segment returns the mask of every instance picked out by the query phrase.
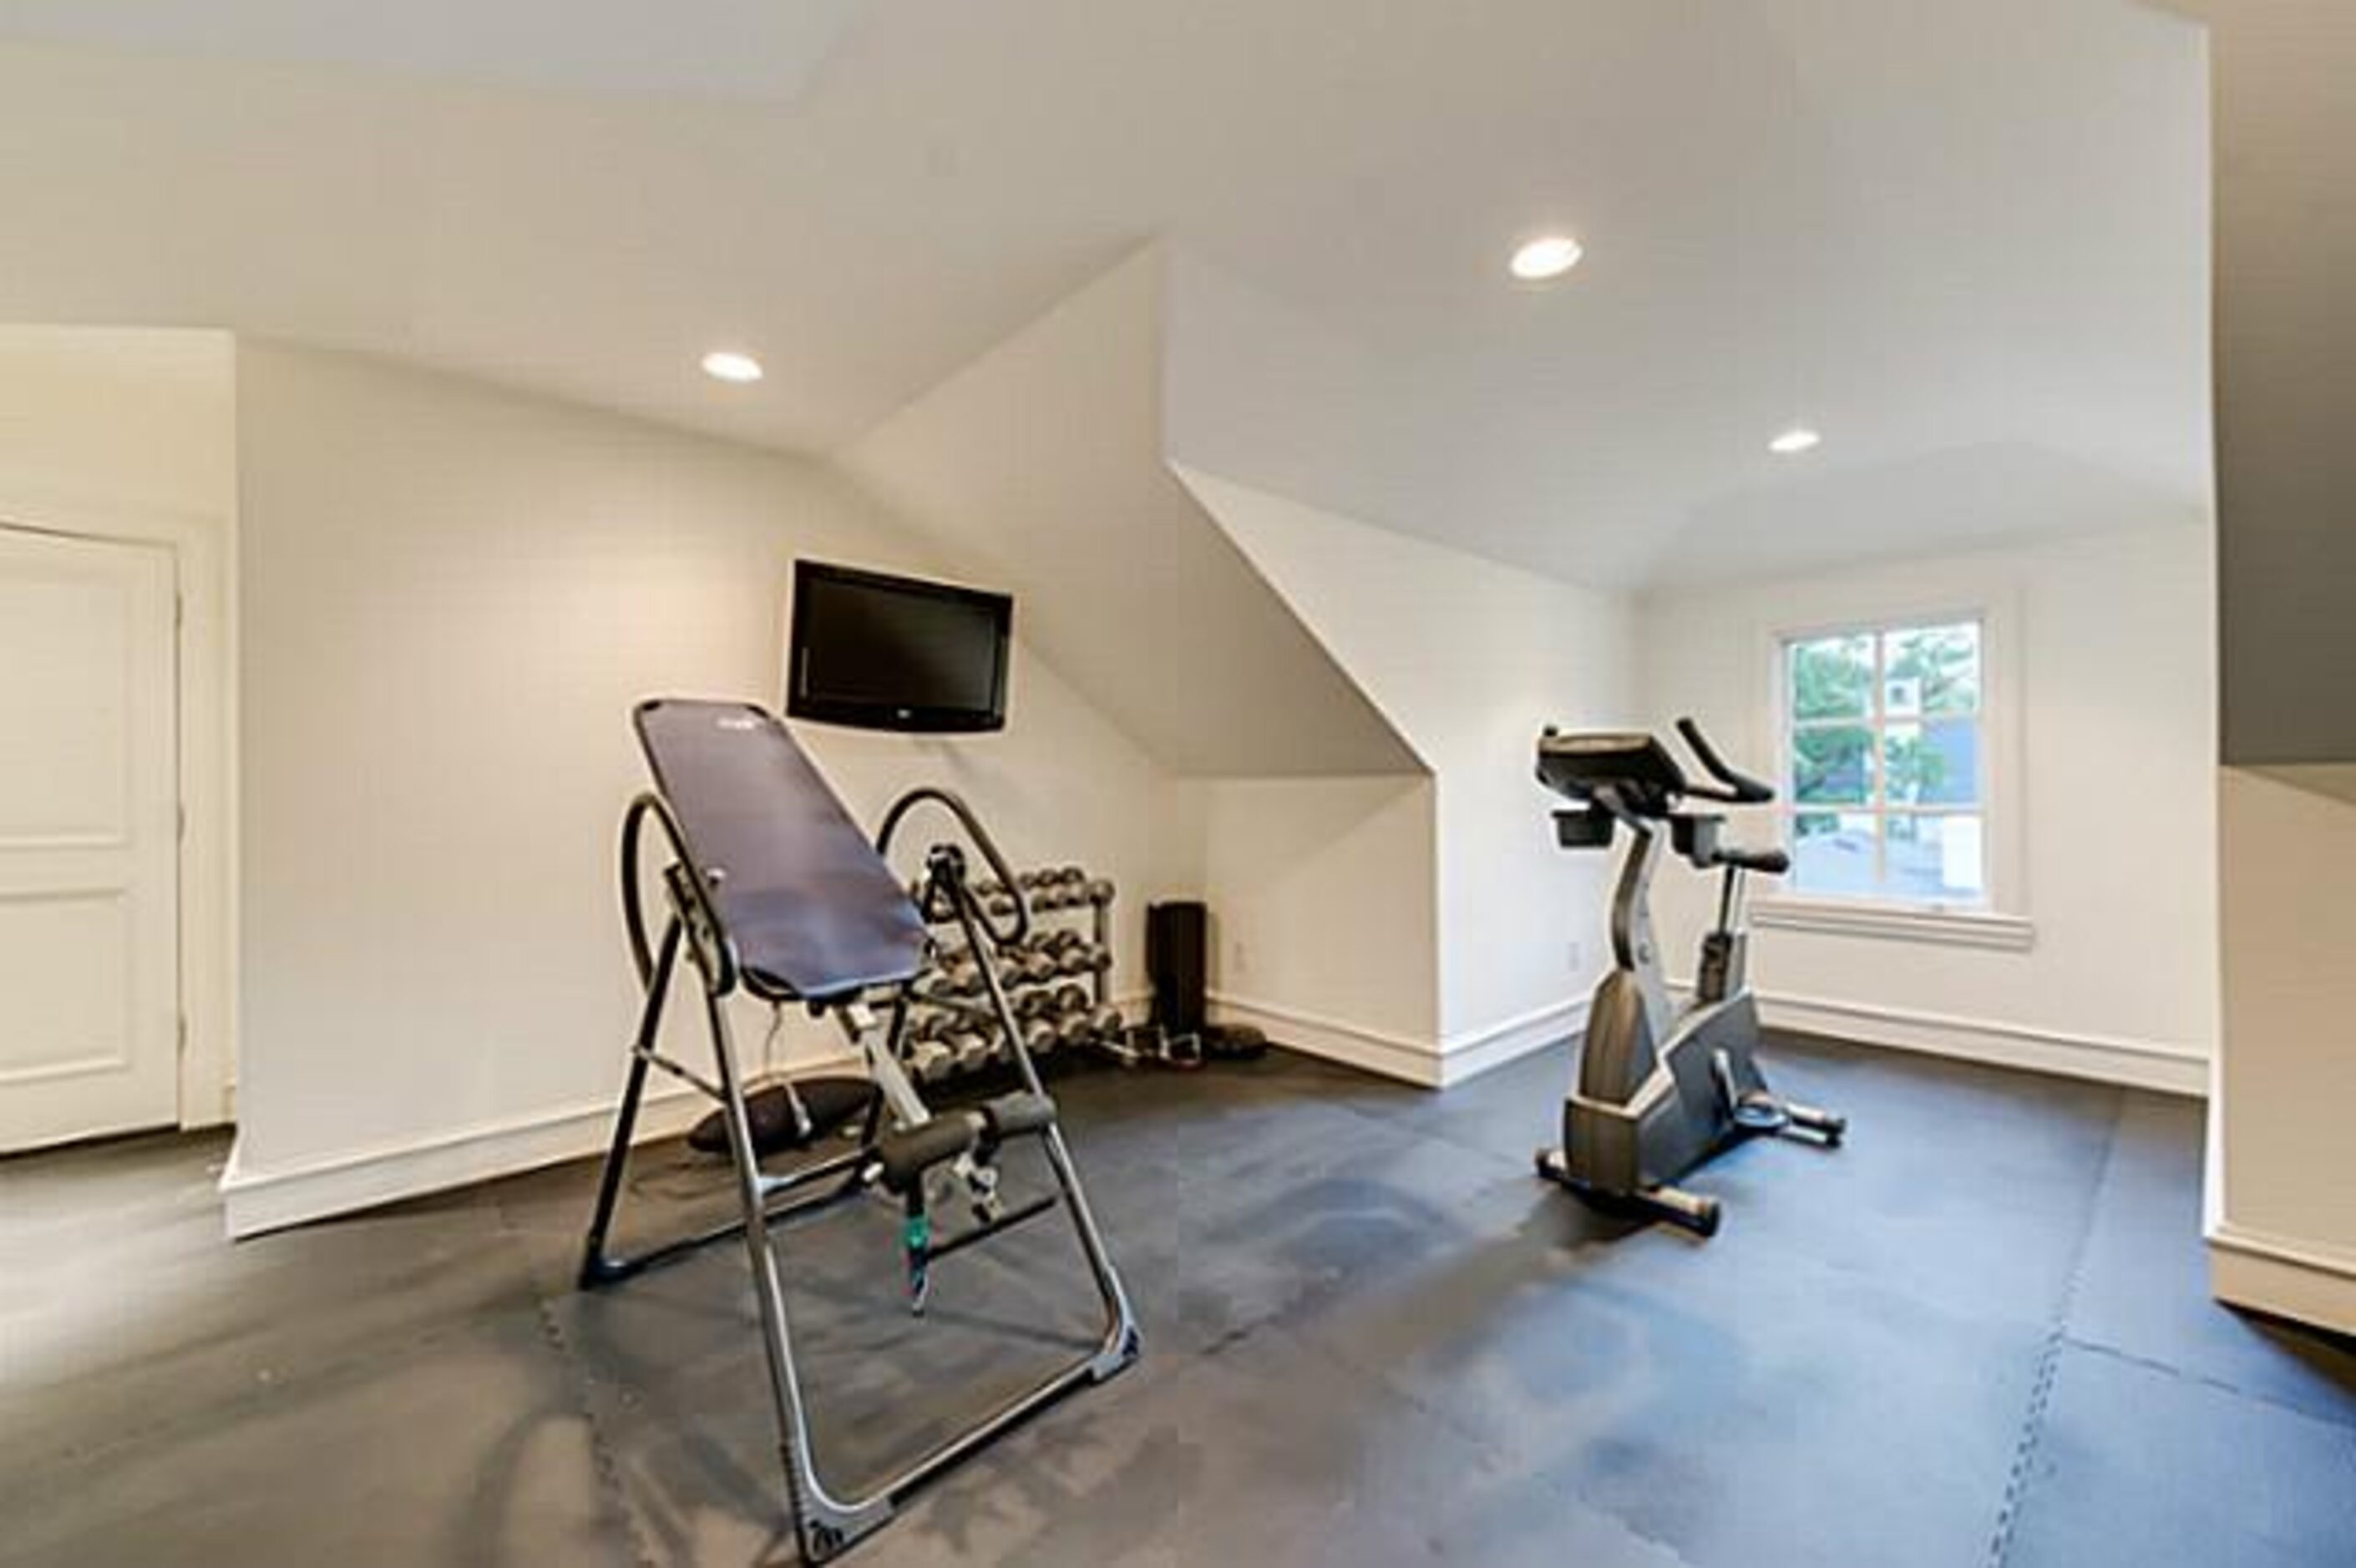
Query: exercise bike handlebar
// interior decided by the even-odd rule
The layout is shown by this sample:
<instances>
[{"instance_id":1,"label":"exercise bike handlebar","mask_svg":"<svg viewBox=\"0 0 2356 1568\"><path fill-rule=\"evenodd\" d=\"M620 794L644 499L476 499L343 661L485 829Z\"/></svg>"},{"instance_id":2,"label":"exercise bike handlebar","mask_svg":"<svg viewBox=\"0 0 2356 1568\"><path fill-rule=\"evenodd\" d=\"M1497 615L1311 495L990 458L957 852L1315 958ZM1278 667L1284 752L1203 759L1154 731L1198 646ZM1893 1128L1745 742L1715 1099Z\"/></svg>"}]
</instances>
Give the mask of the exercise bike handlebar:
<instances>
[{"instance_id":1,"label":"exercise bike handlebar","mask_svg":"<svg viewBox=\"0 0 2356 1568\"><path fill-rule=\"evenodd\" d=\"M1719 783L1719 788L1687 785L1687 794L1739 805L1754 805L1771 803L1776 795L1772 787L1726 764L1692 717L1680 717L1676 722L1677 731L1704 768Z\"/></svg>"}]
</instances>

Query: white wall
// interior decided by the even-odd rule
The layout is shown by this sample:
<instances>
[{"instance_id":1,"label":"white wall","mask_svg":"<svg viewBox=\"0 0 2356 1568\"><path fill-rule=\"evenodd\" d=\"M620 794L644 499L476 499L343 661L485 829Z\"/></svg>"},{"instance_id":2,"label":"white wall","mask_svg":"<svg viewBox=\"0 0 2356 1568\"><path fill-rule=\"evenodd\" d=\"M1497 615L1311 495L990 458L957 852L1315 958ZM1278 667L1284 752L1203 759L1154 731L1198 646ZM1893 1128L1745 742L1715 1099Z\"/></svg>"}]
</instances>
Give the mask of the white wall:
<instances>
[{"instance_id":1,"label":"white wall","mask_svg":"<svg viewBox=\"0 0 2356 1568\"><path fill-rule=\"evenodd\" d=\"M0 474L11 499L37 492L70 503L125 509L150 507L209 518L226 529L234 514L236 496L234 343L226 332L0 325Z\"/></svg>"},{"instance_id":2,"label":"white wall","mask_svg":"<svg viewBox=\"0 0 2356 1568\"><path fill-rule=\"evenodd\" d=\"M1193 858L1164 873L1171 884L1207 901L1210 913L1210 987L1223 1019L1254 1024L1286 1044L1415 1082L1437 1083L1440 998L1434 780L1416 773L1362 778L1173 780L1165 795L1163 828L1174 850Z\"/></svg>"},{"instance_id":3,"label":"white wall","mask_svg":"<svg viewBox=\"0 0 2356 1568\"><path fill-rule=\"evenodd\" d=\"M822 471L796 461L358 358L248 344L239 371L244 549L244 1042L241 1140L227 1186L233 1225L248 1229L587 1149L603 1138L637 1003L618 927L613 862L617 817L644 776L626 720L634 701L661 693L776 699L789 566L798 554L923 571L925 551ZM1136 981L1135 909L1151 891L1156 768L1034 657L1015 669L1011 729L998 737L929 742L803 728L801 734L854 811L869 818L903 785L943 780L965 790L1018 858L1085 862L1126 890L1124 976Z\"/></svg>"},{"instance_id":4,"label":"white wall","mask_svg":"<svg viewBox=\"0 0 2356 1568\"><path fill-rule=\"evenodd\" d=\"M1769 715L1775 633L1799 625L1984 605L2001 616L1989 725L2014 746L2014 794L1996 805L2018 837L2017 909L2034 924L2027 953L1774 928L1755 933L1752 976L1773 1017L1831 1032L2199 1092L2217 1038L2213 617L2211 537L2203 527L2153 527L1656 599L1641 617L1645 720L1655 730L1694 714L1734 763L1767 773L1778 752ZM1708 917L1711 885L1673 862L1663 869L1655 903L1673 976L1690 976L1693 945Z\"/></svg>"},{"instance_id":5,"label":"white wall","mask_svg":"<svg viewBox=\"0 0 2356 1568\"><path fill-rule=\"evenodd\" d=\"M237 543L235 344L220 331L0 325L0 524L168 545L172 550L183 619L178 636L179 791L187 826L180 850L180 1007L187 1026L180 1066L179 1118L183 1126L213 1125L230 1115L237 1022L231 941L234 924L235 718L230 677L235 636L234 560Z\"/></svg>"},{"instance_id":6,"label":"white wall","mask_svg":"<svg viewBox=\"0 0 2356 1568\"><path fill-rule=\"evenodd\" d=\"M2356 1165L2348 1157L2347 1109L2356 1099L2356 912L2342 872L2356 862L2356 767L2284 770L2278 776L2232 768L2222 773L2226 1049L2215 1109L2222 1180L2212 1184L2210 1236L2217 1292L2227 1299L2356 1335Z\"/></svg>"},{"instance_id":7,"label":"white wall","mask_svg":"<svg viewBox=\"0 0 2356 1568\"><path fill-rule=\"evenodd\" d=\"M1432 771L1439 952L1436 1052L1454 1063L1483 1062L1576 1031L1576 1010L1609 963L1601 935L1602 871L1600 861L1557 848L1550 821L1557 801L1533 779L1535 741L1545 724L1583 729L1625 722L1633 700L1633 632L1618 600L1330 513L1182 465L1181 475ZM1346 924L1329 940L1352 940Z\"/></svg>"},{"instance_id":8,"label":"white wall","mask_svg":"<svg viewBox=\"0 0 2356 1568\"><path fill-rule=\"evenodd\" d=\"M2345 502L2356 475L2346 411L2356 392L2356 317L2346 309L2346 280L2356 255L2356 11L2341 0L2166 0L2171 8L2208 22L2216 124L2217 442L2224 652L2222 753L2225 1030L2211 1114L2211 1233L2214 1288L2222 1299L2356 1333L2356 1198L2351 1198L2344 1115L2351 1074L2349 875L2356 869L2356 813L2347 764L2356 754L2356 643L2345 592L2356 553Z\"/></svg>"}]
</instances>

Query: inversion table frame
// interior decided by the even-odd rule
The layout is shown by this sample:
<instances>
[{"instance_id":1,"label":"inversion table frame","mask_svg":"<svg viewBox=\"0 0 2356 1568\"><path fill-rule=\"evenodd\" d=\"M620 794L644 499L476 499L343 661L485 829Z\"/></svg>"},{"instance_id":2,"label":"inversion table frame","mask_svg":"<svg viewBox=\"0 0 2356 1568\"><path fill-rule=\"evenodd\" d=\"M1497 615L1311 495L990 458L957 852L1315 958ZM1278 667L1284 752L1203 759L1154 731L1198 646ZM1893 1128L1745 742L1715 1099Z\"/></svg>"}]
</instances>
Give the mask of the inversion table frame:
<instances>
[{"instance_id":1,"label":"inversion table frame","mask_svg":"<svg viewBox=\"0 0 2356 1568\"><path fill-rule=\"evenodd\" d=\"M929 852L921 911L883 859L894 831L913 807L930 802L950 812L1006 887L1015 881L973 814L947 792L920 788L896 802L872 846L778 719L750 704L662 699L640 704L633 720L657 784L630 805L622 829L623 900L629 943L645 997L579 1276L584 1289L612 1284L711 1242L741 1233L748 1249L795 1533L806 1560L820 1563L885 1522L905 1495L1070 1391L1116 1375L1141 1353L1140 1331L991 957L991 946L1021 940L1028 917L1019 899L1011 930L993 925L966 886L962 850L944 843ZM1062 1204L1068 1209L1104 1307L1103 1335L1094 1349L916 1456L859 1497L837 1497L819 1475L788 1323L774 1227L881 1187L901 1196L908 1211L904 1234L912 1307L922 1311L931 1261ZM879 1095L856 1147L774 1177L760 1168L725 1001L739 989L775 1006L794 1001L837 1019L861 1051ZM724 1225L626 1257L610 1255L606 1243L650 1067L663 1069L720 1104L743 1215ZM900 1062L913 983L924 965L926 914L952 913L962 929L1024 1088L979 1107L938 1115L926 1108ZM708 1079L658 1050L659 1028L683 948L700 976L715 1070ZM1008 1214L997 1205L991 1156L1014 1136L1038 1138L1057 1190ZM953 1238L934 1242L925 1206L928 1175L946 1165L966 1180L982 1219ZM670 910L659 939L650 943L639 886L641 837L648 819L658 825L673 860L661 875ZM873 1028L873 998L889 1005L888 1028Z\"/></svg>"}]
</instances>

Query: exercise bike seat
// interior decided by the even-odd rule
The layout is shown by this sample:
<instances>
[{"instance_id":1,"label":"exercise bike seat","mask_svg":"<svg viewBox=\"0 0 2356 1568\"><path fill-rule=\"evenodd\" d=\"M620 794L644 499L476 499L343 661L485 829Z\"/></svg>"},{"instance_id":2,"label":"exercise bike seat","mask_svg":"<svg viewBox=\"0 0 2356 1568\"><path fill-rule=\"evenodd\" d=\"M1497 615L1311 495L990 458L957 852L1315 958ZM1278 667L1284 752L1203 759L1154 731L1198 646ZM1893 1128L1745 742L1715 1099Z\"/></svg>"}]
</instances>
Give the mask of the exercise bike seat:
<instances>
[{"instance_id":1,"label":"exercise bike seat","mask_svg":"<svg viewBox=\"0 0 2356 1568\"><path fill-rule=\"evenodd\" d=\"M747 990L766 1000L824 1003L852 998L866 988L907 981L921 968L926 927L912 899L780 720L752 704L663 699L642 702L634 714L634 724L660 793L735 949Z\"/></svg>"}]
</instances>

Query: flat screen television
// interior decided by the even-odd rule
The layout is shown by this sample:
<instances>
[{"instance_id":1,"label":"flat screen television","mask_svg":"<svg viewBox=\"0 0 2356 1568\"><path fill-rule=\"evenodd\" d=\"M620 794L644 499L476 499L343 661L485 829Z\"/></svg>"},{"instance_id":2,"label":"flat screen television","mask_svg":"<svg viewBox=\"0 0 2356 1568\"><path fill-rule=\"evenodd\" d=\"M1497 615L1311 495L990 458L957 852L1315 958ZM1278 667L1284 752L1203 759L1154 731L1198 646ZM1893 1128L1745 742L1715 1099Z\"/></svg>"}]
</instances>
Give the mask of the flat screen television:
<instances>
[{"instance_id":1,"label":"flat screen television","mask_svg":"<svg viewBox=\"0 0 2356 1568\"><path fill-rule=\"evenodd\" d=\"M792 717L866 729L929 732L979 732L1003 729L1012 611L1012 596L808 560L796 562L786 711Z\"/></svg>"}]
</instances>

